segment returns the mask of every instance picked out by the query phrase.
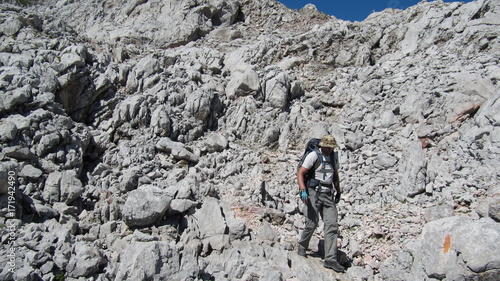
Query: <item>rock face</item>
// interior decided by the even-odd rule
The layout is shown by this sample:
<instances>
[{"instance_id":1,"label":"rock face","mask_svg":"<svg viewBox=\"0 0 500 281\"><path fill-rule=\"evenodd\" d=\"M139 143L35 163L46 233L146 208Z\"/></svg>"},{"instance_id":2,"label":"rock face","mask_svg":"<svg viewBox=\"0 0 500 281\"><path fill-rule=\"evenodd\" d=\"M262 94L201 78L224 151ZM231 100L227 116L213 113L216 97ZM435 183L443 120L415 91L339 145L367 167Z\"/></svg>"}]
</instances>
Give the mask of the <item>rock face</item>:
<instances>
[{"instance_id":1,"label":"rock face","mask_svg":"<svg viewBox=\"0 0 500 281\"><path fill-rule=\"evenodd\" d=\"M394 266L401 266L399 261L394 263L388 262L380 268L382 277L389 280L402 276L414 277L419 275L423 278L446 279L453 280L474 278L475 275L487 279L498 275L499 258L494 253L499 251L498 243L493 240L500 234L497 223L487 217L476 221L470 218L454 216L433 221L424 226L421 238L413 242L409 249L396 253L391 261L393 262L404 257L409 257L403 276L400 271L394 271Z\"/></svg>"},{"instance_id":2,"label":"rock face","mask_svg":"<svg viewBox=\"0 0 500 281\"><path fill-rule=\"evenodd\" d=\"M345 22L318 12L312 4L294 11L272 0L124 1L45 0L31 6L0 4L0 243L0 280L221 280L496 280L500 278L499 241L500 237L500 87L500 4L496 0L465 3L422 2L405 10L388 9L371 15L362 22ZM339 256L351 260L346 274L336 274L322 266L321 226L310 244L314 254L306 259L296 254L296 241L303 226L302 204L297 195L295 169L308 138L332 134L338 139L342 200L338 206L341 243Z\"/></svg>"}]
</instances>

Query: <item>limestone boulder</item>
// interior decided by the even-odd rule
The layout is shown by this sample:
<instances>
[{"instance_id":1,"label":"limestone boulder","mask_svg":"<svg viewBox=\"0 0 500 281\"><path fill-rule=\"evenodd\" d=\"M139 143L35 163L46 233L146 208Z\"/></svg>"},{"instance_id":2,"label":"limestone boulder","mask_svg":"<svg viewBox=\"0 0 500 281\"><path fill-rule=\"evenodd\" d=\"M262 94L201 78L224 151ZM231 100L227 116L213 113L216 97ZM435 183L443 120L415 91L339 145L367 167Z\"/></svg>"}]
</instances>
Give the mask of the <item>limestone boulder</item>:
<instances>
[{"instance_id":1,"label":"limestone boulder","mask_svg":"<svg viewBox=\"0 0 500 281\"><path fill-rule=\"evenodd\" d=\"M247 69L246 71L242 72L238 71L232 74L230 79L226 88L226 96L233 99L242 96L255 95L260 88L260 81L257 72L251 69Z\"/></svg>"},{"instance_id":2,"label":"limestone boulder","mask_svg":"<svg viewBox=\"0 0 500 281\"><path fill-rule=\"evenodd\" d=\"M79 197L81 196L84 190L83 186L80 180L77 176L76 171L72 170L60 172L57 171L50 173L45 182L45 186L42 195L45 201L50 203L63 202L70 204Z\"/></svg>"},{"instance_id":3,"label":"limestone boulder","mask_svg":"<svg viewBox=\"0 0 500 281\"><path fill-rule=\"evenodd\" d=\"M157 186L149 185L143 185L130 192L129 193L122 210L122 217L128 226L150 226L161 220L169 207L173 197L166 191Z\"/></svg>"},{"instance_id":4,"label":"limestone boulder","mask_svg":"<svg viewBox=\"0 0 500 281\"><path fill-rule=\"evenodd\" d=\"M81 242L75 244L73 248L74 253L71 257L66 267L66 272L67 270L69 276L76 278L83 277L87 277L91 276L99 271L102 266L106 264L105 258L100 249L94 246L91 246Z\"/></svg>"},{"instance_id":5,"label":"limestone boulder","mask_svg":"<svg viewBox=\"0 0 500 281\"><path fill-rule=\"evenodd\" d=\"M199 161L199 157L191 151L183 144L179 142L172 141L171 139L167 138L162 138L157 142L156 147L159 151L164 152L170 154L175 158L179 160L186 160L190 162L195 162L195 163Z\"/></svg>"}]
</instances>

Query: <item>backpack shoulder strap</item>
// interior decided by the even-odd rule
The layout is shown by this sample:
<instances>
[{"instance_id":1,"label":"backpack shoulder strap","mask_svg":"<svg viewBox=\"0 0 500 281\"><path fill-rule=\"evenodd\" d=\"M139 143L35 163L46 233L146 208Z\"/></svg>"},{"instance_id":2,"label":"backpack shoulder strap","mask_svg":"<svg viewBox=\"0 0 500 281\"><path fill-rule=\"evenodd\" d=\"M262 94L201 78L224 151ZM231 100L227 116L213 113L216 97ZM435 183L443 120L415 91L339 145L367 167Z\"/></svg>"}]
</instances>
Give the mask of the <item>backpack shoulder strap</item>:
<instances>
[{"instance_id":1,"label":"backpack shoulder strap","mask_svg":"<svg viewBox=\"0 0 500 281\"><path fill-rule=\"evenodd\" d=\"M317 167L323 166L323 157L321 157L321 155L319 151L315 150L312 150L316 153L317 157L317 158L312 168L311 169L311 170L315 171L319 168Z\"/></svg>"},{"instance_id":2,"label":"backpack shoulder strap","mask_svg":"<svg viewBox=\"0 0 500 281\"><path fill-rule=\"evenodd\" d=\"M332 151L332 153L330 155L330 160L335 170L337 170L339 165L338 152L336 151Z\"/></svg>"}]
</instances>

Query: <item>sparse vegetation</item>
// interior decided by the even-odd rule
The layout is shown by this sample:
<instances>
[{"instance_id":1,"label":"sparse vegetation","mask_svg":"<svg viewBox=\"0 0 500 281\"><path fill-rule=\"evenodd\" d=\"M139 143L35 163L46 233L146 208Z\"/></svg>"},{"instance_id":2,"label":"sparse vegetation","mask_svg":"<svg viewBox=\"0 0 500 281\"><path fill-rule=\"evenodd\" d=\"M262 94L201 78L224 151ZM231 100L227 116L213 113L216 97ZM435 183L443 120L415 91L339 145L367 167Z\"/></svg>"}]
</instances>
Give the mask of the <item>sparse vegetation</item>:
<instances>
[{"instance_id":1,"label":"sparse vegetation","mask_svg":"<svg viewBox=\"0 0 500 281\"><path fill-rule=\"evenodd\" d=\"M65 279L65 274L64 272L60 272L56 274L55 275L55 280L58 281L64 281Z\"/></svg>"}]
</instances>

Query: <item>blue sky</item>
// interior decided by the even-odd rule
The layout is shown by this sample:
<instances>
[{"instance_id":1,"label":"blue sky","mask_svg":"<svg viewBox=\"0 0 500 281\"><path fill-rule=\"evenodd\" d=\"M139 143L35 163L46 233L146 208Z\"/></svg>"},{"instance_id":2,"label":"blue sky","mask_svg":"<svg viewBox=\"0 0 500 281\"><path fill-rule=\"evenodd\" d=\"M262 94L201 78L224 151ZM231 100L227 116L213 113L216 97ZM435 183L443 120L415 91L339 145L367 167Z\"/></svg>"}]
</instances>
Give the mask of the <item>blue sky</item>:
<instances>
[{"instance_id":1,"label":"blue sky","mask_svg":"<svg viewBox=\"0 0 500 281\"><path fill-rule=\"evenodd\" d=\"M357 21L362 21L370 14L375 11L378 12L388 8L405 9L408 7L415 5L422 0L277 0L292 9L300 9L310 2L317 7L317 9L327 14L332 15L342 20ZM463 0L459 2L472 2L472 0ZM445 0L444 2L455 2L453 1Z\"/></svg>"}]
</instances>

